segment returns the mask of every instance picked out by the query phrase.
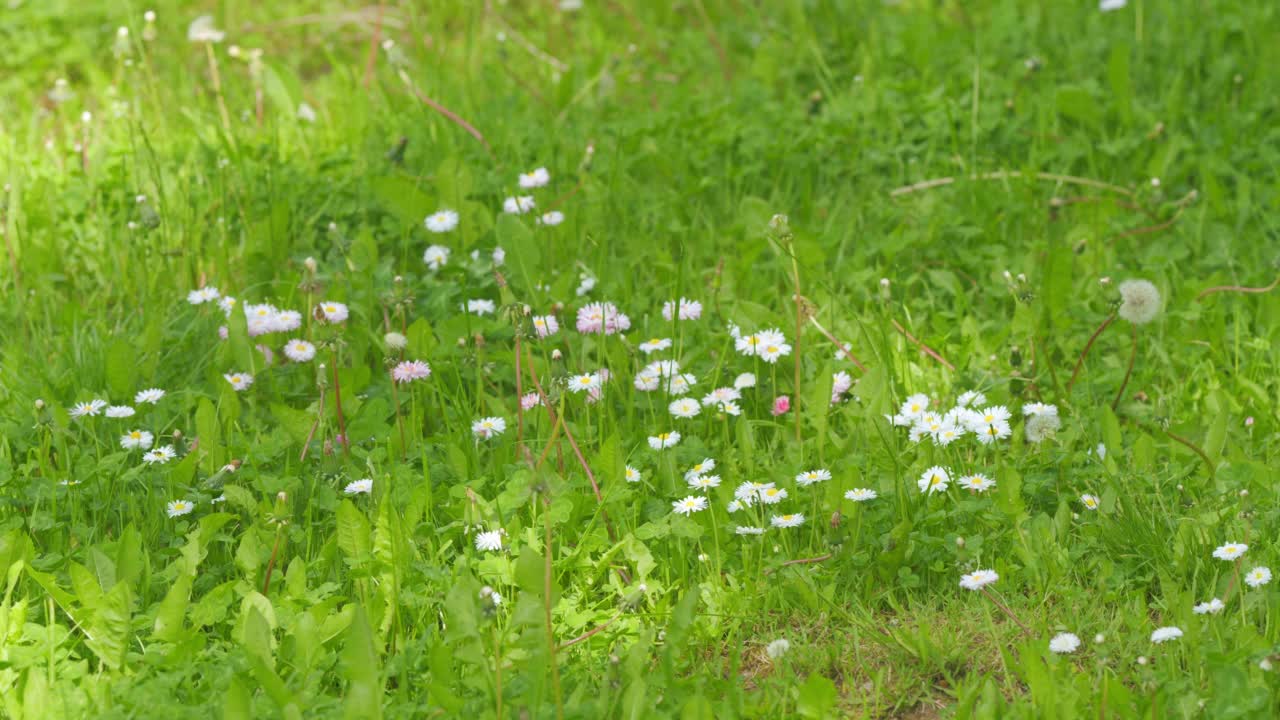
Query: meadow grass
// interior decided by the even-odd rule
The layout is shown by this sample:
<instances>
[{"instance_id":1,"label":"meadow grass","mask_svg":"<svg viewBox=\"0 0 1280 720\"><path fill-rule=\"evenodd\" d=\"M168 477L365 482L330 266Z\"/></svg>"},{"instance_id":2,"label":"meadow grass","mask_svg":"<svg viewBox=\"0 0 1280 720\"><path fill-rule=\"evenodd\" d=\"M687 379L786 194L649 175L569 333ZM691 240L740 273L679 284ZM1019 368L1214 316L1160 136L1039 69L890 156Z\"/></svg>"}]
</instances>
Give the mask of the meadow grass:
<instances>
[{"instance_id":1,"label":"meadow grass","mask_svg":"<svg viewBox=\"0 0 1280 720\"><path fill-rule=\"evenodd\" d=\"M803 0L642 2L389 2L357 7L321 0L132 3L14 0L0 16L0 204L3 364L0 368L0 715L16 718L205 718L1268 717L1279 713L1280 606L1266 567L1275 562L1280 236L1277 229L1280 6L1262 1L1135 0L1106 13L1096 3ZM680 297L700 303L697 312L662 313ZM503 212L527 195L536 209Z\"/></svg>"}]
</instances>

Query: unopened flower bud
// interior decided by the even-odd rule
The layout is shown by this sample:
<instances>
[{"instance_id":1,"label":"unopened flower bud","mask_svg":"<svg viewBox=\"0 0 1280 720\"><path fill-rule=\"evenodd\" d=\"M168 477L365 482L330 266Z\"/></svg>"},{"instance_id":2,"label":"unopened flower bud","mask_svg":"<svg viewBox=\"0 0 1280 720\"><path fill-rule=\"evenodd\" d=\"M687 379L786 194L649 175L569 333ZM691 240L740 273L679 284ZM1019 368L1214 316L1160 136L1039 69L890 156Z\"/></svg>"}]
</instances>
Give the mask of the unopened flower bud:
<instances>
[{"instance_id":1,"label":"unopened flower bud","mask_svg":"<svg viewBox=\"0 0 1280 720\"><path fill-rule=\"evenodd\" d=\"M963 548L965 545L965 541L963 537L957 536L955 540L957 547Z\"/></svg>"},{"instance_id":2,"label":"unopened flower bud","mask_svg":"<svg viewBox=\"0 0 1280 720\"><path fill-rule=\"evenodd\" d=\"M551 356L552 360L558 361L562 359L562 352L558 349L553 349Z\"/></svg>"},{"instance_id":3,"label":"unopened flower bud","mask_svg":"<svg viewBox=\"0 0 1280 720\"><path fill-rule=\"evenodd\" d=\"M36 399L34 405L37 410L42 410L45 406L45 402L41 399Z\"/></svg>"},{"instance_id":4,"label":"unopened flower bud","mask_svg":"<svg viewBox=\"0 0 1280 720\"><path fill-rule=\"evenodd\" d=\"M277 493L277 501L282 502L282 503L287 501L287 494L284 490Z\"/></svg>"},{"instance_id":5,"label":"unopened flower bud","mask_svg":"<svg viewBox=\"0 0 1280 720\"><path fill-rule=\"evenodd\" d=\"M317 271L318 264L314 257L308 256L304 261L304 265L308 272L313 273Z\"/></svg>"}]
</instances>

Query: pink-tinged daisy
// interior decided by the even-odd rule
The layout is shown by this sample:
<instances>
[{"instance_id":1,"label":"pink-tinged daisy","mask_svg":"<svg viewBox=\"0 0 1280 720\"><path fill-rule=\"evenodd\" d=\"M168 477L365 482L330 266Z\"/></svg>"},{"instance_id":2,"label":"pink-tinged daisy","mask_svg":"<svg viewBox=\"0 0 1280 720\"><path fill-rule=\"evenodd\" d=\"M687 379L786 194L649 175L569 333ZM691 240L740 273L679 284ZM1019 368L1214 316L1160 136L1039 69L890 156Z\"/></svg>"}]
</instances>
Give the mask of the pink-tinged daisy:
<instances>
[{"instance_id":1,"label":"pink-tinged daisy","mask_svg":"<svg viewBox=\"0 0 1280 720\"><path fill-rule=\"evenodd\" d=\"M523 410L527 411L541 404L541 396L535 392L524 394L520 399L520 403Z\"/></svg>"},{"instance_id":2,"label":"pink-tinged daisy","mask_svg":"<svg viewBox=\"0 0 1280 720\"><path fill-rule=\"evenodd\" d=\"M997 581L999 577L995 571L988 569L982 569L962 576L960 583L961 587L972 591L976 591L984 587Z\"/></svg>"},{"instance_id":3,"label":"pink-tinged daisy","mask_svg":"<svg viewBox=\"0 0 1280 720\"><path fill-rule=\"evenodd\" d=\"M682 297L678 302L678 316L680 320L696 320L700 318L702 313L703 308L701 303L697 301L687 299ZM670 323L673 319L673 313L677 305L676 301L668 301L663 304L662 313L664 319Z\"/></svg>"},{"instance_id":4,"label":"pink-tinged daisy","mask_svg":"<svg viewBox=\"0 0 1280 720\"><path fill-rule=\"evenodd\" d=\"M610 335L627 331L630 327L630 319L624 314L620 313L614 304L606 303L591 303L578 310L576 326L579 332L586 334L601 334Z\"/></svg>"},{"instance_id":5,"label":"pink-tinged daisy","mask_svg":"<svg viewBox=\"0 0 1280 720\"><path fill-rule=\"evenodd\" d=\"M755 387L757 382L756 376L751 373L742 373L735 378L734 384L734 388L740 390Z\"/></svg>"},{"instance_id":6,"label":"pink-tinged daisy","mask_svg":"<svg viewBox=\"0 0 1280 720\"><path fill-rule=\"evenodd\" d=\"M418 380L428 378L431 374L431 368L426 362L418 360L404 361L394 366L391 372L392 377L395 382L403 384Z\"/></svg>"},{"instance_id":7,"label":"pink-tinged daisy","mask_svg":"<svg viewBox=\"0 0 1280 720\"><path fill-rule=\"evenodd\" d=\"M532 323L537 337L544 338L556 334L559 330L558 320L553 315L546 315L544 316L533 316Z\"/></svg>"}]
</instances>

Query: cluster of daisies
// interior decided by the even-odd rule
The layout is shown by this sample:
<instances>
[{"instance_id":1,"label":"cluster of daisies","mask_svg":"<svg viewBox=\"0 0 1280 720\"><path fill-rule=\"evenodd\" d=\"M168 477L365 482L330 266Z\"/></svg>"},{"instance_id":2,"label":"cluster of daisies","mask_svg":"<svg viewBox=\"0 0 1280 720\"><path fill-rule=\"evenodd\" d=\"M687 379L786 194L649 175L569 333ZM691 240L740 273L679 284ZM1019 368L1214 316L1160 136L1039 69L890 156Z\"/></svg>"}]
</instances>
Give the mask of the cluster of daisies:
<instances>
[{"instance_id":1,"label":"cluster of daisies","mask_svg":"<svg viewBox=\"0 0 1280 720\"><path fill-rule=\"evenodd\" d=\"M1214 558L1234 564L1236 573L1233 577L1226 593L1229 598L1236 583L1240 581L1239 570L1248 546L1242 543L1229 542L1216 548L1212 554ZM1000 579L998 573L990 569L979 569L961 576L959 585L964 589L988 593L987 587ZM1056 654L1070 654L1079 649L1082 643L1078 636L1070 632L1060 632L1049 641L1049 650ZM1255 590L1268 584L1272 581L1272 571L1264 566L1255 566L1243 575L1242 582ZM1154 644L1160 644L1181 638L1184 634L1181 628L1174 626L1157 627L1151 634L1150 641ZM1213 615L1221 612L1228 606L1225 600L1215 597L1208 601L1196 604L1192 611L1198 615ZM1101 633L1095 636L1095 643L1101 643L1106 639ZM1136 660L1140 664L1146 664L1147 659L1144 655ZM1011 612L1002 605L997 604L1006 612Z\"/></svg>"},{"instance_id":2,"label":"cluster of daisies","mask_svg":"<svg viewBox=\"0 0 1280 720\"><path fill-rule=\"evenodd\" d=\"M425 218L424 225L427 231L436 235L443 235L453 232L458 228L460 221L459 213L451 208L441 208ZM534 196L517 194L503 199L503 212L508 214L523 215L534 212L538 206ZM547 186L551 180L550 172L543 166L532 171L519 174L518 185L523 190L532 190ZM444 245L431 244L424 253L423 260L431 270L439 270L447 264L451 253L450 248ZM563 223L565 215L556 209L539 215L536 220L538 225L553 226ZM503 264L505 254L501 247L494 249L492 257L495 267Z\"/></svg>"},{"instance_id":3,"label":"cluster of daisies","mask_svg":"<svg viewBox=\"0 0 1280 720\"><path fill-rule=\"evenodd\" d=\"M173 446L167 445L153 448L155 437L152 432L142 429L132 429L123 433L118 441L122 449L143 451L142 461L146 464L165 464L177 456ZM111 405L101 398L76 403L67 410L71 418L80 421L101 415L107 418L118 419L130 418L137 414L137 410L131 405ZM167 392L158 388L148 388L135 393L134 403L140 405L144 404L157 405L165 396Z\"/></svg>"},{"instance_id":4,"label":"cluster of daisies","mask_svg":"<svg viewBox=\"0 0 1280 720\"><path fill-rule=\"evenodd\" d=\"M1011 412L1005 405L994 405L983 407L987 402L985 395L976 391L967 391L958 397L954 406L944 412L933 409L933 401L925 394L912 395L905 400L897 413L886 417L895 426L909 428L909 441L918 443L926 439L943 448L971 433L981 444L988 445L1012 435ZM1023 406L1022 411L1025 418L1024 432L1029 442L1038 443L1052 436L1062 426L1056 406L1042 403L1030 403Z\"/></svg>"}]
</instances>

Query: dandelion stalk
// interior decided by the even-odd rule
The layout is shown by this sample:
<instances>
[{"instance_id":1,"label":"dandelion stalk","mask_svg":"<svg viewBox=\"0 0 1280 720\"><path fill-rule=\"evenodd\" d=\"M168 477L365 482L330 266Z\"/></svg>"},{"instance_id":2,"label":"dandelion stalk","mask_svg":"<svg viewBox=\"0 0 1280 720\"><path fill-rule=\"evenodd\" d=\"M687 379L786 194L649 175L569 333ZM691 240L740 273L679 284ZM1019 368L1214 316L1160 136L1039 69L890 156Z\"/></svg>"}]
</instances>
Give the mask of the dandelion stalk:
<instances>
[{"instance_id":1,"label":"dandelion stalk","mask_svg":"<svg viewBox=\"0 0 1280 720\"><path fill-rule=\"evenodd\" d=\"M1066 385L1066 392L1069 393L1077 379L1086 357L1090 351L1094 343L1098 337L1116 318L1116 313L1112 311L1090 337L1080 355L1074 369L1071 377Z\"/></svg>"},{"instance_id":2,"label":"dandelion stalk","mask_svg":"<svg viewBox=\"0 0 1280 720\"><path fill-rule=\"evenodd\" d=\"M1031 629L1018 618L1009 607L1000 600L985 587L981 587L980 591L1007 616L1025 632L1029 637L1034 635Z\"/></svg>"},{"instance_id":3,"label":"dandelion stalk","mask_svg":"<svg viewBox=\"0 0 1280 720\"><path fill-rule=\"evenodd\" d=\"M1112 403L1112 410L1117 408L1129 381L1131 377L1138 350L1138 337L1137 324L1131 325L1132 348L1125 376L1115 397Z\"/></svg>"},{"instance_id":4,"label":"dandelion stalk","mask_svg":"<svg viewBox=\"0 0 1280 720\"><path fill-rule=\"evenodd\" d=\"M341 398L341 390L338 369L338 353L336 348L333 349L333 376L335 400L335 410L339 428L340 439L340 443L343 447L344 455L349 459L350 457L349 440L345 426L345 419L342 407Z\"/></svg>"}]
</instances>

